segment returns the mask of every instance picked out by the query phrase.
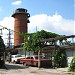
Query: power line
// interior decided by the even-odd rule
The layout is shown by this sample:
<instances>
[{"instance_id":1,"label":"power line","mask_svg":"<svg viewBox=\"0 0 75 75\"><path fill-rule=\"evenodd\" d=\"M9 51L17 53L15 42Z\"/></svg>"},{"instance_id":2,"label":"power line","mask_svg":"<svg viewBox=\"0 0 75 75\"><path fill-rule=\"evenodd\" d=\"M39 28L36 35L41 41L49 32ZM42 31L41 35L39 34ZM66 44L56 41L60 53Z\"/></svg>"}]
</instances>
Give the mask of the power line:
<instances>
[{"instance_id":1,"label":"power line","mask_svg":"<svg viewBox=\"0 0 75 75\"><path fill-rule=\"evenodd\" d=\"M1 25L0 26L1 27L3 28L1 29L5 29L9 31L8 36L9 37L5 39L8 39L8 43L7 43L10 48L11 45L11 41L12 37L11 39L11 33L10 32L12 31L17 33L22 36L24 36L25 33L21 32L18 32L8 28Z\"/></svg>"},{"instance_id":2,"label":"power line","mask_svg":"<svg viewBox=\"0 0 75 75\"><path fill-rule=\"evenodd\" d=\"M7 45L10 49L11 45L11 36L10 29L6 28L8 27L2 27L4 26L0 25L2 28L3 29L7 29L9 31L8 34L8 38L5 39L8 39ZM12 31L12 30L11 29L11 31Z\"/></svg>"},{"instance_id":3,"label":"power line","mask_svg":"<svg viewBox=\"0 0 75 75\"><path fill-rule=\"evenodd\" d=\"M5 29L18 33L20 35L24 36L25 33L21 32L18 32L11 29L8 29L8 28L1 25L0 26L3 28L1 29Z\"/></svg>"},{"instance_id":4,"label":"power line","mask_svg":"<svg viewBox=\"0 0 75 75\"><path fill-rule=\"evenodd\" d=\"M0 35L2 35L2 29L0 29Z\"/></svg>"}]
</instances>

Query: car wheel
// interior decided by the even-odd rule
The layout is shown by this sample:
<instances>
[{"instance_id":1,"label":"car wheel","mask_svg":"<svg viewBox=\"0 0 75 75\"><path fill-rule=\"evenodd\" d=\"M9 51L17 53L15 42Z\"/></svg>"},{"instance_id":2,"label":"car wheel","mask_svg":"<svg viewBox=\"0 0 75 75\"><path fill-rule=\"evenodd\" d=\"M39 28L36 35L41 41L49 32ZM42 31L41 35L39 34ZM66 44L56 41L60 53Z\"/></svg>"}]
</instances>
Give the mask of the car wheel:
<instances>
[{"instance_id":1,"label":"car wheel","mask_svg":"<svg viewBox=\"0 0 75 75\"><path fill-rule=\"evenodd\" d=\"M24 62L23 65L26 66L28 65Z\"/></svg>"},{"instance_id":2,"label":"car wheel","mask_svg":"<svg viewBox=\"0 0 75 75\"><path fill-rule=\"evenodd\" d=\"M38 67L38 63L37 62L35 66Z\"/></svg>"},{"instance_id":3,"label":"car wheel","mask_svg":"<svg viewBox=\"0 0 75 75\"><path fill-rule=\"evenodd\" d=\"M13 64L16 64L16 61L14 59Z\"/></svg>"}]
</instances>

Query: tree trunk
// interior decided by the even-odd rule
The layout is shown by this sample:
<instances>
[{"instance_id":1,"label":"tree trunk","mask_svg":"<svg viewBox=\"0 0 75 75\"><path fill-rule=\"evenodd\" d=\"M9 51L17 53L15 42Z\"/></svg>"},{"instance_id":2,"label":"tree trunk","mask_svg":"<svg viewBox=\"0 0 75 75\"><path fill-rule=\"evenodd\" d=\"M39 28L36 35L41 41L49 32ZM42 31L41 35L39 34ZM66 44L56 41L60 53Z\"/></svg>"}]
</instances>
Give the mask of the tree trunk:
<instances>
[{"instance_id":1,"label":"tree trunk","mask_svg":"<svg viewBox=\"0 0 75 75\"><path fill-rule=\"evenodd\" d=\"M40 64L40 49L38 52L38 67L39 69L41 65Z\"/></svg>"},{"instance_id":2,"label":"tree trunk","mask_svg":"<svg viewBox=\"0 0 75 75\"><path fill-rule=\"evenodd\" d=\"M4 66L5 64L5 51L4 54L4 59L3 57L4 61Z\"/></svg>"},{"instance_id":3,"label":"tree trunk","mask_svg":"<svg viewBox=\"0 0 75 75\"><path fill-rule=\"evenodd\" d=\"M25 51L25 59L26 57L26 49Z\"/></svg>"}]
</instances>

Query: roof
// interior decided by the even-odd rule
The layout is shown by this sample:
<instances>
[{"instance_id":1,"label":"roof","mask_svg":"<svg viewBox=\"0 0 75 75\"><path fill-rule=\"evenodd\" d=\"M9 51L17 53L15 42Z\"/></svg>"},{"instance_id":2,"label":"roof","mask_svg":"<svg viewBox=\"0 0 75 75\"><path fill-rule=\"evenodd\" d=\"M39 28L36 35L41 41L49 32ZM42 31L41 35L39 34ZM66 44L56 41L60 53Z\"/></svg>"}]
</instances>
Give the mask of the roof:
<instances>
[{"instance_id":1,"label":"roof","mask_svg":"<svg viewBox=\"0 0 75 75\"><path fill-rule=\"evenodd\" d=\"M29 15L31 14L27 13L27 9L21 8L19 8L14 11L16 12L12 14L12 17L15 17L16 14L24 14Z\"/></svg>"},{"instance_id":2,"label":"roof","mask_svg":"<svg viewBox=\"0 0 75 75\"><path fill-rule=\"evenodd\" d=\"M53 38L44 39L39 42L46 42L44 41L48 42L46 41L52 41L63 40L67 38L74 38L75 36L75 35L70 35L72 36L61 36Z\"/></svg>"}]
</instances>

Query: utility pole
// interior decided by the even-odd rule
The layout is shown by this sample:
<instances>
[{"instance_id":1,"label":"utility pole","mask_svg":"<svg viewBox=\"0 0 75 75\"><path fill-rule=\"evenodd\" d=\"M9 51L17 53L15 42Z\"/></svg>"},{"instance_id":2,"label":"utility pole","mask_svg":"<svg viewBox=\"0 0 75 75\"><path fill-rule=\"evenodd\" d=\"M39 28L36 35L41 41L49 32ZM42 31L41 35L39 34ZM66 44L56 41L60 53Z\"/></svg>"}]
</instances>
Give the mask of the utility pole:
<instances>
[{"instance_id":1,"label":"utility pole","mask_svg":"<svg viewBox=\"0 0 75 75\"><path fill-rule=\"evenodd\" d=\"M37 25L36 27L36 33L37 31Z\"/></svg>"},{"instance_id":2,"label":"utility pole","mask_svg":"<svg viewBox=\"0 0 75 75\"><path fill-rule=\"evenodd\" d=\"M0 29L0 35L2 35L2 29Z\"/></svg>"},{"instance_id":3,"label":"utility pole","mask_svg":"<svg viewBox=\"0 0 75 75\"><path fill-rule=\"evenodd\" d=\"M10 49L10 43L11 35L10 30L9 28L8 39L8 45Z\"/></svg>"},{"instance_id":4,"label":"utility pole","mask_svg":"<svg viewBox=\"0 0 75 75\"><path fill-rule=\"evenodd\" d=\"M7 43L8 47L11 48L11 43L12 45L11 40L12 39L14 38L11 38L11 33L9 32L13 31L13 30L6 28L8 27L2 27L4 26L0 25L1 29L0 27L0 35L2 35L2 29L4 29L8 30L8 37L7 38L3 38L8 40Z\"/></svg>"},{"instance_id":5,"label":"utility pole","mask_svg":"<svg viewBox=\"0 0 75 75\"><path fill-rule=\"evenodd\" d=\"M12 47L11 43L12 45L11 40L12 39L14 38L11 38L11 30L9 28L8 32L8 36L7 40L8 38L7 43L8 47L11 48Z\"/></svg>"}]
</instances>

